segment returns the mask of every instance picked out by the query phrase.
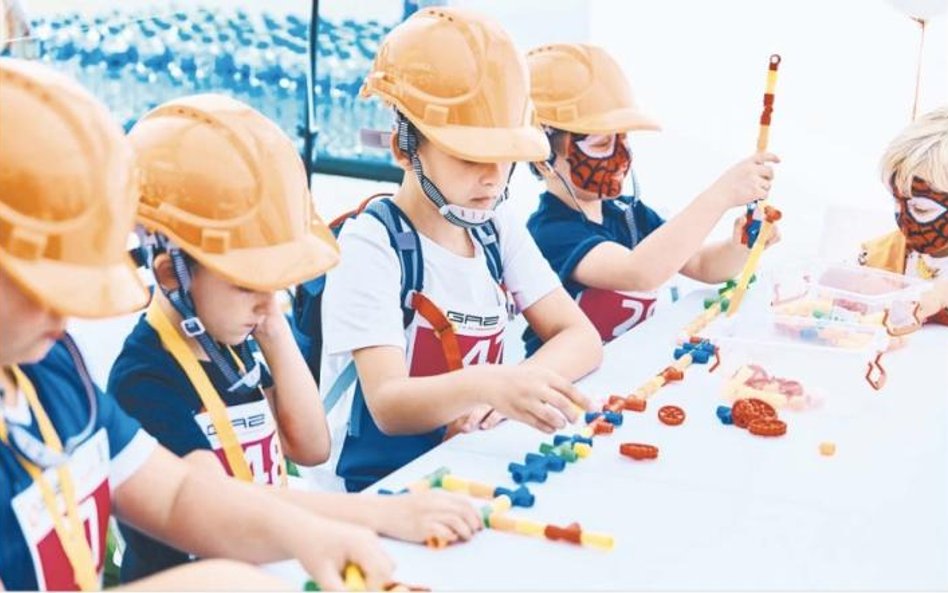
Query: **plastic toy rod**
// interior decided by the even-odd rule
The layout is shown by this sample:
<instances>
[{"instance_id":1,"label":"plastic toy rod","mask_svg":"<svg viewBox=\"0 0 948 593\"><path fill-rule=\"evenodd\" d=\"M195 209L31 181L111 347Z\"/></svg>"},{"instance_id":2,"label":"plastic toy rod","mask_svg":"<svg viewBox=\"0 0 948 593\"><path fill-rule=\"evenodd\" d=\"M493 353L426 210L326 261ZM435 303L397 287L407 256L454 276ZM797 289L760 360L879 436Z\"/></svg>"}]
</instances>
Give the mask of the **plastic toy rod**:
<instances>
[{"instance_id":1,"label":"plastic toy rod","mask_svg":"<svg viewBox=\"0 0 948 593\"><path fill-rule=\"evenodd\" d=\"M771 122L779 64L781 63L781 58L779 54L772 54L769 59L767 79L764 97L764 108L761 114L759 131L757 142L757 152L766 152L769 141L769 130Z\"/></svg>"},{"instance_id":2,"label":"plastic toy rod","mask_svg":"<svg viewBox=\"0 0 948 593\"><path fill-rule=\"evenodd\" d=\"M756 270L763 252L770 230L771 224L768 222L764 222L761 227L757 240L748 257L731 300L730 306L727 313L728 317L734 316L741 304L749 283L751 277Z\"/></svg>"},{"instance_id":3,"label":"plastic toy rod","mask_svg":"<svg viewBox=\"0 0 948 593\"><path fill-rule=\"evenodd\" d=\"M448 491L464 494L477 498L490 500L494 499L494 493L498 489L494 486L468 480L449 474L445 474L441 479L441 488Z\"/></svg>"},{"instance_id":4,"label":"plastic toy rod","mask_svg":"<svg viewBox=\"0 0 948 593\"><path fill-rule=\"evenodd\" d=\"M564 541L578 545L598 548L604 550L611 550L614 546L614 538L610 535L583 531L578 524L574 523L566 527L560 527L528 520L515 518L504 514L496 513L489 517L489 527L495 530L554 541Z\"/></svg>"},{"instance_id":5,"label":"plastic toy rod","mask_svg":"<svg viewBox=\"0 0 948 593\"><path fill-rule=\"evenodd\" d=\"M410 492L420 492L441 487L442 478L450 473L449 469L445 467L441 467L425 476L419 480L411 484L407 487L395 492L387 490L380 489L378 493L384 495L398 495Z\"/></svg>"},{"instance_id":6,"label":"plastic toy rod","mask_svg":"<svg viewBox=\"0 0 948 593\"><path fill-rule=\"evenodd\" d=\"M728 317L734 316L741 304L749 284L750 280L757 268L763 250L770 235L772 225L769 220L763 223L747 261L741 273L739 281L734 293L727 313ZM779 54L770 55L764 101L764 106L760 119L760 124L757 142L757 152L766 152L769 142L769 132L774 102L776 85L779 65L781 61ZM766 199L757 204L757 209L766 208L767 204Z\"/></svg>"},{"instance_id":7,"label":"plastic toy rod","mask_svg":"<svg viewBox=\"0 0 948 593\"><path fill-rule=\"evenodd\" d=\"M734 280L729 280L724 289L720 290L715 302L684 326L683 330L686 339L699 336L702 331L715 319L727 309L723 304L726 300L729 308L737 282Z\"/></svg>"}]
</instances>

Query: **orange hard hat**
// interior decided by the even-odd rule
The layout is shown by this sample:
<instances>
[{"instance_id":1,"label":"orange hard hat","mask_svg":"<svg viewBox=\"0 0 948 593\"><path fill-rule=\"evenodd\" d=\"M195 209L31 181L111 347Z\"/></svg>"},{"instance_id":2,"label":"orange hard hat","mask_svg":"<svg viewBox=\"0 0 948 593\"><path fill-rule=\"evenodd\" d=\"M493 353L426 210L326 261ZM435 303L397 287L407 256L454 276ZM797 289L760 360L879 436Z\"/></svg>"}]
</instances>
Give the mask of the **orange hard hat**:
<instances>
[{"instance_id":1,"label":"orange hard hat","mask_svg":"<svg viewBox=\"0 0 948 593\"><path fill-rule=\"evenodd\" d=\"M338 263L339 248L331 231L314 211L304 167L293 143L276 124L244 103L222 95L202 94L171 100L143 116L128 134L136 153L139 173L139 222L149 231L162 233L186 253L233 284L253 290L275 291L318 276Z\"/></svg>"},{"instance_id":2,"label":"orange hard hat","mask_svg":"<svg viewBox=\"0 0 948 593\"><path fill-rule=\"evenodd\" d=\"M146 305L149 296L127 251L127 242L134 225L136 198L133 180L134 157L121 130L105 107L75 81L38 63L0 57L0 266L26 293L58 314L95 318L132 312Z\"/></svg>"},{"instance_id":3,"label":"orange hard hat","mask_svg":"<svg viewBox=\"0 0 948 593\"><path fill-rule=\"evenodd\" d=\"M659 130L660 126L655 120L642 113L634 98L629 82L615 60L600 47L583 44L557 44L538 47L527 53L532 99L536 107L539 121L546 126L578 134L610 134L638 130Z\"/></svg>"},{"instance_id":4,"label":"orange hard hat","mask_svg":"<svg viewBox=\"0 0 948 593\"><path fill-rule=\"evenodd\" d=\"M423 136L444 152L465 160L477 162L534 161L545 159L550 151L548 141L536 123L535 114L529 95L529 78L525 62L507 33L493 20L467 10L439 7L420 10L388 33L376 57L360 93L365 97L376 95L391 104L411 122Z\"/></svg>"}]
</instances>

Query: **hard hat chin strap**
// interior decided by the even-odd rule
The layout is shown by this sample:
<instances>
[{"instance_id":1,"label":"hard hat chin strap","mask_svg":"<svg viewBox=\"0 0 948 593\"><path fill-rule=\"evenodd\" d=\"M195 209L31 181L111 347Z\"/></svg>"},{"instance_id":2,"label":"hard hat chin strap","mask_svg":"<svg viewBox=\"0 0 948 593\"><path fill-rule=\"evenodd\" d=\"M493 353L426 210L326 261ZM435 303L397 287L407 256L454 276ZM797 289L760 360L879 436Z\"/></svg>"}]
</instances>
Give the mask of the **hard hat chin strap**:
<instances>
[{"instance_id":1,"label":"hard hat chin strap","mask_svg":"<svg viewBox=\"0 0 948 593\"><path fill-rule=\"evenodd\" d=\"M221 373L229 386L227 393L244 396L254 391L260 386L262 371L260 363L254 356L255 345L247 338L234 350L247 372L241 372L236 363L210 335L198 316L190 293L192 277L185 254L171 240L159 233L149 233L138 227L136 232L140 238L142 247L138 260L143 261L148 267L152 267L157 254L166 253L170 259L177 286L174 290L166 288L156 281L159 288L172 305L181 318L180 329L185 336L195 339L214 365Z\"/></svg>"},{"instance_id":2,"label":"hard hat chin strap","mask_svg":"<svg viewBox=\"0 0 948 593\"><path fill-rule=\"evenodd\" d=\"M495 204L493 208L488 210L471 208L449 203L438 187L424 173L423 167L418 154L418 141L417 132L409 121L400 113L396 111L396 131L398 148L408 156L423 192L446 220L455 225L467 229L471 229L487 223L495 217L497 206L508 198L508 188L506 183L502 196ZM514 172L512 167L510 175Z\"/></svg>"}]
</instances>

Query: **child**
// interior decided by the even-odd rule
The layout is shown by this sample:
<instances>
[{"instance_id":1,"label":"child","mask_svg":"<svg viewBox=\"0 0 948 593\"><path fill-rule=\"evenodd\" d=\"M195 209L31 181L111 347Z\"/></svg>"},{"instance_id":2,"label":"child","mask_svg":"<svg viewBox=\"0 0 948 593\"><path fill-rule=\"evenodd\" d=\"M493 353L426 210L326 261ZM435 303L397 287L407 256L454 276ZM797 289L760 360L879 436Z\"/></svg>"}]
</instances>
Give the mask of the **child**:
<instances>
[{"instance_id":1,"label":"child","mask_svg":"<svg viewBox=\"0 0 948 593\"><path fill-rule=\"evenodd\" d=\"M299 351L274 292L321 273L338 262L337 242L313 211L304 169L290 139L271 121L241 102L219 95L198 95L170 101L144 116L128 134L137 153L141 184L139 221L152 235L143 235L157 287L149 309L127 339L111 373L108 387L122 406L168 449L204 470L281 488L287 482L284 456L297 463L314 466L327 460L330 448L328 428L315 383ZM354 497L335 494L294 492L275 487L279 496L317 512L360 523L387 535L419 542L436 535L447 541L470 537L481 526L473 506L441 492L395 497ZM124 582L188 561L188 557L123 524L127 545L121 573Z\"/></svg>"},{"instance_id":2,"label":"child","mask_svg":"<svg viewBox=\"0 0 948 593\"><path fill-rule=\"evenodd\" d=\"M570 294L596 327L603 342L610 341L649 317L654 311L657 289L677 272L707 283L721 282L739 273L750 251L741 239L744 217L735 223L733 240L702 246L703 241L727 210L767 197L774 171L767 163L778 162L774 154L758 154L737 163L668 223L642 201L633 172L634 196L621 195L624 178L632 171L632 157L626 138L627 131L660 129L657 123L639 110L625 76L614 60L601 48L589 45L562 44L539 47L526 55L531 77L531 93L538 115L550 138L552 149L545 161L532 166L535 173L545 181L547 190L540 197L540 205L527 224L531 234ZM533 355L545 340L530 329L524 335L527 356ZM778 240L773 234L767 244Z\"/></svg>"},{"instance_id":3,"label":"child","mask_svg":"<svg viewBox=\"0 0 948 593\"><path fill-rule=\"evenodd\" d=\"M594 369L601 361L601 346L592 328L563 290L526 231L503 204L512 161L541 159L550 149L541 131L531 125L533 110L528 95L526 66L506 33L493 20L458 9L440 8L420 10L389 33L362 88L363 96L376 95L395 107L397 122L390 148L406 174L393 199L373 202L367 212L345 223L339 237L343 262L328 275L323 301L324 340L321 377L331 388L327 399L345 398L329 415L340 445L331 465L350 491L360 490L442 442L450 423L462 429L491 427L502 414L552 433L590 404L570 382ZM521 309L529 323L548 343L530 362L516 366L501 366L504 327L513 308Z\"/></svg>"},{"instance_id":4,"label":"child","mask_svg":"<svg viewBox=\"0 0 948 593\"><path fill-rule=\"evenodd\" d=\"M882 159L882 179L895 197L897 230L863 244L859 259L860 264L893 272L932 281L932 289L923 296L919 313L922 319L948 325L948 104L920 117L900 133L889 145Z\"/></svg>"},{"instance_id":5,"label":"child","mask_svg":"<svg viewBox=\"0 0 948 593\"><path fill-rule=\"evenodd\" d=\"M296 557L323 587L342 588L340 574L349 561L361 565L378 587L388 580L393 567L370 530L324 519L229 480L208 478L164 449L92 383L74 343L64 332L68 315L91 318L128 313L145 305L148 295L125 251L136 208L132 151L106 109L73 81L38 64L0 58L0 350L0 589L27 590L100 589L108 519L113 512L126 523L171 544L207 557L231 558L258 563ZM204 585L233 589L273 588L281 583L239 563L213 561L158 575L139 584L144 589L171 590Z\"/></svg>"}]
</instances>

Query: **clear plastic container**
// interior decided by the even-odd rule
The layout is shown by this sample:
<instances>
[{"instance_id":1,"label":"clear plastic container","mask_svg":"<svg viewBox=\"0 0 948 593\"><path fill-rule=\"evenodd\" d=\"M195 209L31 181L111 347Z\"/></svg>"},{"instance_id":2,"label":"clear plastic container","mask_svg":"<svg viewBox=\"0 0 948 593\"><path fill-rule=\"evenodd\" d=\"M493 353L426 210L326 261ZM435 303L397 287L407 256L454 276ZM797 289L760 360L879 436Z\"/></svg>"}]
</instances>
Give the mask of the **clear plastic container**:
<instances>
[{"instance_id":1,"label":"clear plastic container","mask_svg":"<svg viewBox=\"0 0 948 593\"><path fill-rule=\"evenodd\" d=\"M847 332L846 340L819 344L803 341L787 333L763 316L758 324L726 320L712 325L706 334L719 348L720 366L716 372L721 379L719 396L727 406L739 399L756 398L766 401L779 411L804 412L822 408L838 415L851 415L863 409L872 398L873 393L884 386L886 377L885 364L880 354L888 339L873 328L828 322L820 331Z\"/></svg>"},{"instance_id":2,"label":"clear plastic container","mask_svg":"<svg viewBox=\"0 0 948 593\"><path fill-rule=\"evenodd\" d=\"M916 330L922 325L917 316L918 302L927 285L922 280L867 267L844 264L804 263L785 269L774 277L771 307L777 323L790 328L806 329L807 325L793 320L808 319L816 326L823 327L825 321L881 328L890 336L903 336ZM813 331L803 331L804 339L810 339Z\"/></svg>"},{"instance_id":3,"label":"clear plastic container","mask_svg":"<svg viewBox=\"0 0 948 593\"><path fill-rule=\"evenodd\" d=\"M701 335L718 344L724 373L728 377L738 373L747 387L772 391L785 396L783 404L806 408L813 404L806 399L811 384L817 391L840 390L861 392L882 389L886 376L882 354L890 349L892 339L881 324L847 323L827 317L783 314L777 314L767 299L769 291L765 285L754 290L750 291L738 315L731 317L721 316L706 328ZM762 367L763 373L741 368L756 366ZM803 400L789 401L803 395Z\"/></svg>"}]
</instances>

